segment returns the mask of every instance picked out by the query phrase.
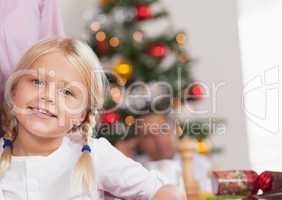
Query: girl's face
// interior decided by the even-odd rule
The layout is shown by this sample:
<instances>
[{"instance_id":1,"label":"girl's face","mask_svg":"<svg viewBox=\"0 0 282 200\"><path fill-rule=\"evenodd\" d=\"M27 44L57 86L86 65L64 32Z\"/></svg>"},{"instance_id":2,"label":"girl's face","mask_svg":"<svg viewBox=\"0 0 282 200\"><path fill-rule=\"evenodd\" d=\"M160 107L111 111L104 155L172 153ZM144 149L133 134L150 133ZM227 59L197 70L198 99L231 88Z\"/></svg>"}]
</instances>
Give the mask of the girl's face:
<instances>
[{"instance_id":1,"label":"girl's face","mask_svg":"<svg viewBox=\"0 0 282 200\"><path fill-rule=\"evenodd\" d=\"M32 64L30 71L32 73L22 76L12 92L12 99L15 107L16 117L19 123L19 130L22 128L29 133L40 137L49 138L62 137L75 125L79 125L84 120L86 116L87 91L82 77L75 67L60 53L50 53L40 57L37 61Z\"/></svg>"}]
</instances>

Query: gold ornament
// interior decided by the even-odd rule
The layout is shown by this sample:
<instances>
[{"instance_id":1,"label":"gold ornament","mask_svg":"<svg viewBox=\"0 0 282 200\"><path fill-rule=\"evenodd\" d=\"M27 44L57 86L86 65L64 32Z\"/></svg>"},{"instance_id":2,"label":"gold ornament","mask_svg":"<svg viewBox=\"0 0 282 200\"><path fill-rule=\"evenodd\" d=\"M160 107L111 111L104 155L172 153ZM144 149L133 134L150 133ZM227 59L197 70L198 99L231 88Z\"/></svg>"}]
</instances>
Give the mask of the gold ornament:
<instances>
[{"instance_id":1,"label":"gold ornament","mask_svg":"<svg viewBox=\"0 0 282 200\"><path fill-rule=\"evenodd\" d=\"M199 143L198 141L197 148L197 152L201 154L206 154L210 151L210 147L209 146L206 142L202 141L200 141Z\"/></svg>"},{"instance_id":2,"label":"gold ornament","mask_svg":"<svg viewBox=\"0 0 282 200\"><path fill-rule=\"evenodd\" d=\"M129 126L133 125L135 122L135 118L132 116L130 115L125 118L125 123Z\"/></svg>"},{"instance_id":3,"label":"gold ornament","mask_svg":"<svg viewBox=\"0 0 282 200\"><path fill-rule=\"evenodd\" d=\"M132 65L126 62L121 62L114 67L114 71L122 78L126 80L129 80L132 76L133 70Z\"/></svg>"}]
</instances>

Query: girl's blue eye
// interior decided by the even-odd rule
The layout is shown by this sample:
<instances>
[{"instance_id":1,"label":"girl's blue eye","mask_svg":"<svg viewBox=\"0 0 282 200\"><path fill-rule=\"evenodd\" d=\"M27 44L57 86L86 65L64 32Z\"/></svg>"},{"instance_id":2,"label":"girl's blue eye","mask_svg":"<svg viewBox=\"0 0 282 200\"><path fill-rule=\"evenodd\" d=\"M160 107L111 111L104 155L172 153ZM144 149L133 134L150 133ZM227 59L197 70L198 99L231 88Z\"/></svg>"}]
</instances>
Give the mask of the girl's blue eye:
<instances>
[{"instance_id":1,"label":"girl's blue eye","mask_svg":"<svg viewBox=\"0 0 282 200\"><path fill-rule=\"evenodd\" d=\"M73 96L73 94L70 90L66 89L64 89L63 92L64 95L69 96Z\"/></svg>"},{"instance_id":2,"label":"girl's blue eye","mask_svg":"<svg viewBox=\"0 0 282 200\"><path fill-rule=\"evenodd\" d=\"M32 83L34 83L36 85L43 85L44 83L45 82L38 79L32 79Z\"/></svg>"}]
</instances>

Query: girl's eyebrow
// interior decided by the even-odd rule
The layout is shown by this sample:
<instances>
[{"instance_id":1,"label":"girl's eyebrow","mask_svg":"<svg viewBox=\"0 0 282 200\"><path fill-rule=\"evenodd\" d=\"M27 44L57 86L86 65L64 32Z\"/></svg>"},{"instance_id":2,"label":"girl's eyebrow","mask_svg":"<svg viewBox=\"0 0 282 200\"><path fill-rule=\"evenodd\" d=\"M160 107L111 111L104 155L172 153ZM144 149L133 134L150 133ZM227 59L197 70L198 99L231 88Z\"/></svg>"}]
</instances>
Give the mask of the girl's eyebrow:
<instances>
[{"instance_id":1,"label":"girl's eyebrow","mask_svg":"<svg viewBox=\"0 0 282 200\"><path fill-rule=\"evenodd\" d=\"M61 83L64 85L67 85L74 81L76 80L68 80L62 79L58 80L52 77L56 77L56 75L51 74L44 72L37 71L37 77L42 77L47 78L48 81L53 81Z\"/></svg>"},{"instance_id":2,"label":"girl's eyebrow","mask_svg":"<svg viewBox=\"0 0 282 200\"><path fill-rule=\"evenodd\" d=\"M69 84L73 82L74 80L59 79L57 79L56 75L55 78L51 76L48 74L46 77L48 81L53 81L61 84L64 85L64 86Z\"/></svg>"},{"instance_id":3,"label":"girl's eyebrow","mask_svg":"<svg viewBox=\"0 0 282 200\"><path fill-rule=\"evenodd\" d=\"M63 83L63 85L67 85L71 83L73 81L70 81L62 79L60 80L55 80L59 82L59 83Z\"/></svg>"}]
</instances>

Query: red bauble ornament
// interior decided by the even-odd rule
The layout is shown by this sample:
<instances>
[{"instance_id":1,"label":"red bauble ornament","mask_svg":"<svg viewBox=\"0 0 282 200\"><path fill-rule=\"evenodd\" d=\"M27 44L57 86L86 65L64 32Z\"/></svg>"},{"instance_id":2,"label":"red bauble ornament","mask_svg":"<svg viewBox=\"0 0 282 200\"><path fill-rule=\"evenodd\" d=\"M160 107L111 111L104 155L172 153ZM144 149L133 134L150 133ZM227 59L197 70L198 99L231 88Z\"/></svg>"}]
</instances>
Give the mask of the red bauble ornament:
<instances>
[{"instance_id":1,"label":"red bauble ornament","mask_svg":"<svg viewBox=\"0 0 282 200\"><path fill-rule=\"evenodd\" d=\"M261 189L264 193L270 191L272 187L272 183L273 179L272 174L266 171L262 173L261 173L258 178L257 184L259 189Z\"/></svg>"},{"instance_id":2,"label":"red bauble ornament","mask_svg":"<svg viewBox=\"0 0 282 200\"><path fill-rule=\"evenodd\" d=\"M149 6L145 4L143 4L138 6L137 5L136 12L136 18L139 20L145 20L150 18L151 16L151 11Z\"/></svg>"},{"instance_id":3,"label":"red bauble ornament","mask_svg":"<svg viewBox=\"0 0 282 200\"><path fill-rule=\"evenodd\" d=\"M113 123L119 121L120 117L117 113L112 112L110 113L106 113L101 115L100 118L101 122L104 123Z\"/></svg>"},{"instance_id":4,"label":"red bauble ornament","mask_svg":"<svg viewBox=\"0 0 282 200\"><path fill-rule=\"evenodd\" d=\"M185 99L189 101L197 101L202 99L204 94L206 94L205 90L202 85L198 84L194 84L189 88L187 89L189 89L187 93L185 93Z\"/></svg>"},{"instance_id":5,"label":"red bauble ornament","mask_svg":"<svg viewBox=\"0 0 282 200\"><path fill-rule=\"evenodd\" d=\"M194 96L195 97L202 97L204 93L204 90L202 86L198 84L194 84L196 85L193 85L190 91L190 95Z\"/></svg>"},{"instance_id":6,"label":"red bauble ornament","mask_svg":"<svg viewBox=\"0 0 282 200\"><path fill-rule=\"evenodd\" d=\"M148 50L148 54L156 58L157 58L161 59L165 57L167 53L167 48L164 44L160 43L156 44L154 44L150 46Z\"/></svg>"}]
</instances>

